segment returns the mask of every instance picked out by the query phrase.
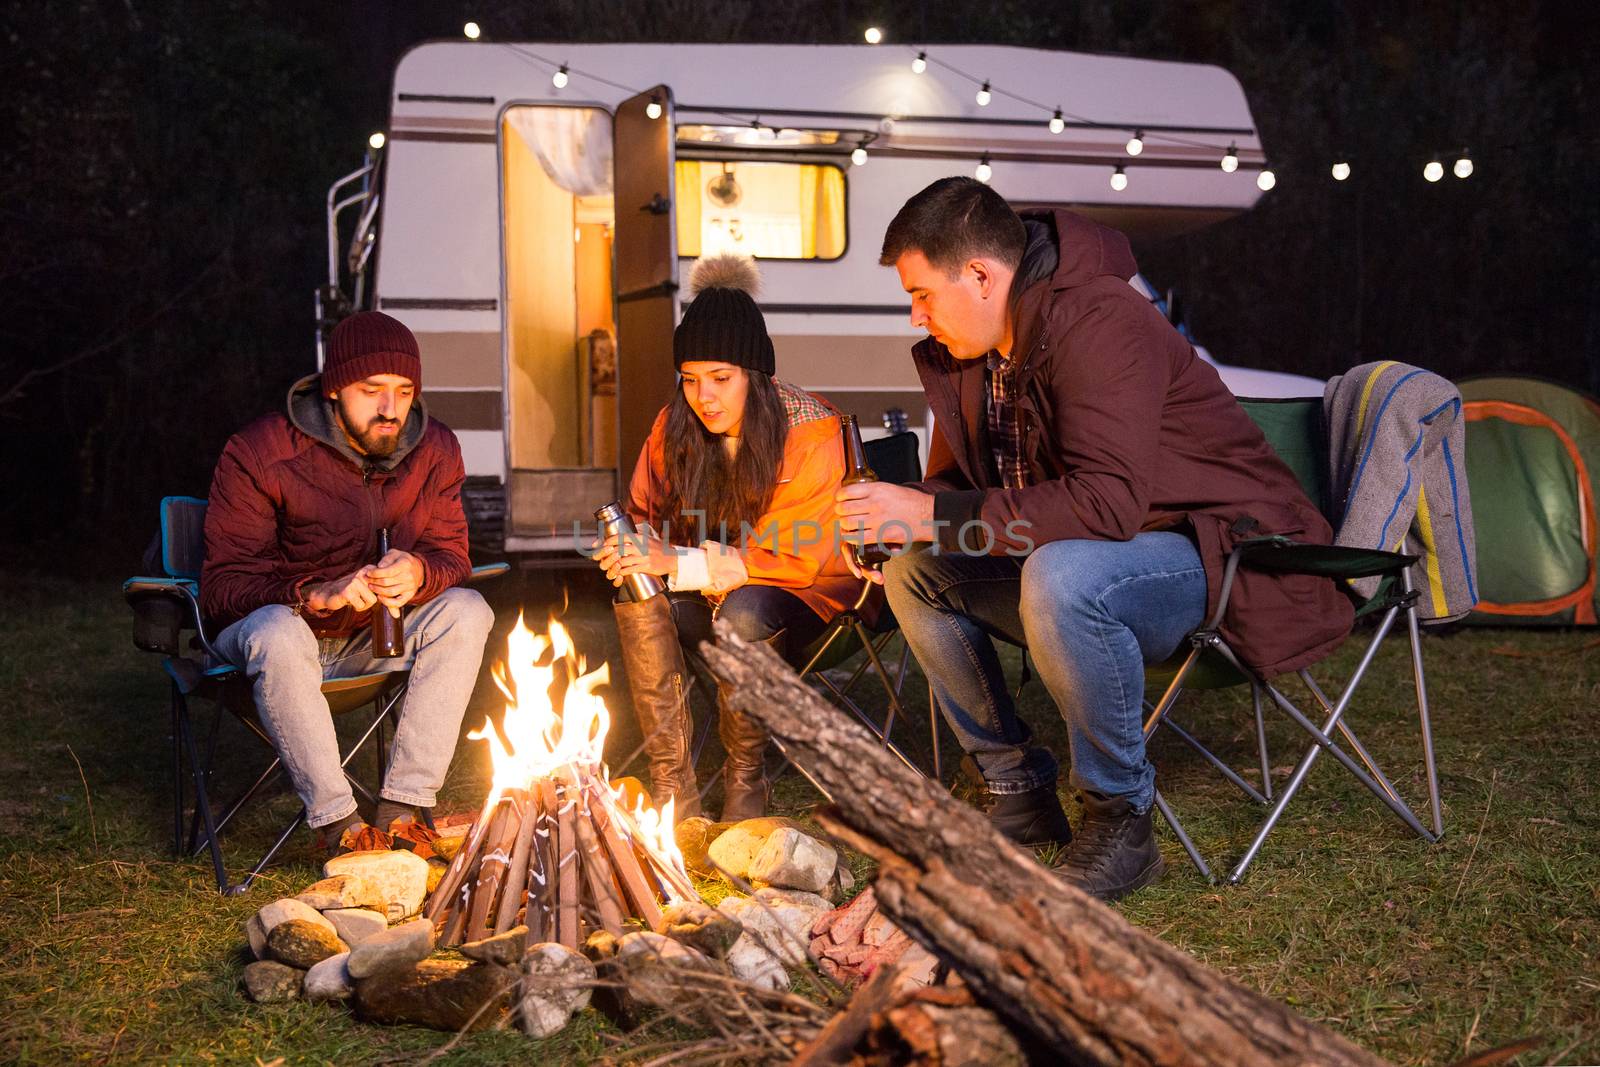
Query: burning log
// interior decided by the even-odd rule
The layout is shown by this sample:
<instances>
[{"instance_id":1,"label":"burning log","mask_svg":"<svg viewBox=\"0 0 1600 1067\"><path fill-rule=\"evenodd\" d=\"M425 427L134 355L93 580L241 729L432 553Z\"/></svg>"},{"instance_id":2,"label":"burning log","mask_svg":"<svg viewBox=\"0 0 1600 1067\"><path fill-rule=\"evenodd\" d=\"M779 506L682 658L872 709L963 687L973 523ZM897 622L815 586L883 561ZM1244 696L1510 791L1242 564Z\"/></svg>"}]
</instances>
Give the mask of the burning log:
<instances>
[{"instance_id":1,"label":"burning log","mask_svg":"<svg viewBox=\"0 0 1600 1067\"><path fill-rule=\"evenodd\" d=\"M734 705L767 727L786 753L834 802L817 817L830 832L877 861L876 899L889 916L923 946L949 963L978 998L1016 1029L1080 1064L1280 1064L1375 1065L1383 1062L1346 1039L1299 1016L1283 1004L1238 985L1195 959L1128 923L1117 912L1062 882L1022 849L995 832L982 815L906 768L874 737L804 685L769 647L742 642L719 620L717 644L701 648Z\"/></svg>"},{"instance_id":2,"label":"burning log","mask_svg":"<svg viewBox=\"0 0 1600 1067\"><path fill-rule=\"evenodd\" d=\"M563 628L553 622L549 638L529 633L520 621L510 638L506 664L497 664L496 680L509 702L500 728L489 722L468 736L489 743L495 770L495 784L424 910L443 948L479 940L525 924L532 944L551 940L577 950L591 930L602 929L620 938L634 920L659 933L663 923L660 903L699 900L672 836L672 803L659 813L639 799L631 808L609 783L601 756L610 715L595 691L608 680L605 667L586 674Z\"/></svg>"}]
</instances>

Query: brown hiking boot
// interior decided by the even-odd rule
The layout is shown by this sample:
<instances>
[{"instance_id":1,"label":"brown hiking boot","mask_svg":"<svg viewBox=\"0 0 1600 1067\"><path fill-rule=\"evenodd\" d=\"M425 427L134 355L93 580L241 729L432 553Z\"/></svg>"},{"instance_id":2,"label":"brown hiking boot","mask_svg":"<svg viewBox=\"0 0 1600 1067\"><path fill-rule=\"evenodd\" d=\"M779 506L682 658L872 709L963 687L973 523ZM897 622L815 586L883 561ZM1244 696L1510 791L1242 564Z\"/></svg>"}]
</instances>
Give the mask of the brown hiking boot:
<instances>
[{"instance_id":1,"label":"brown hiking boot","mask_svg":"<svg viewBox=\"0 0 1600 1067\"><path fill-rule=\"evenodd\" d=\"M1087 792L1082 794L1083 818L1057 869L1062 878L1084 892L1108 902L1151 884L1160 878L1166 868L1153 832L1152 810L1136 814L1130 802L1124 797L1106 797Z\"/></svg>"},{"instance_id":2,"label":"brown hiking boot","mask_svg":"<svg viewBox=\"0 0 1600 1067\"><path fill-rule=\"evenodd\" d=\"M726 753L724 768L724 797L721 822L735 822L763 816L766 812L770 790L765 768L765 756L769 736L764 727L750 717L732 708L719 686L719 737ZM762 642L773 648L782 657L784 653L786 630L781 630Z\"/></svg>"},{"instance_id":3,"label":"brown hiking boot","mask_svg":"<svg viewBox=\"0 0 1600 1067\"><path fill-rule=\"evenodd\" d=\"M1018 845L1037 847L1055 844L1066 845L1074 836L1053 784L1014 794L990 794L991 802L986 812L992 826Z\"/></svg>"},{"instance_id":4,"label":"brown hiking boot","mask_svg":"<svg viewBox=\"0 0 1600 1067\"><path fill-rule=\"evenodd\" d=\"M667 595L658 595L642 602L618 602L613 605L621 643L623 664L650 767L651 799L658 810L670 798L676 800L674 816L676 822L702 813L690 749L691 719L688 690L689 677Z\"/></svg>"}]
</instances>

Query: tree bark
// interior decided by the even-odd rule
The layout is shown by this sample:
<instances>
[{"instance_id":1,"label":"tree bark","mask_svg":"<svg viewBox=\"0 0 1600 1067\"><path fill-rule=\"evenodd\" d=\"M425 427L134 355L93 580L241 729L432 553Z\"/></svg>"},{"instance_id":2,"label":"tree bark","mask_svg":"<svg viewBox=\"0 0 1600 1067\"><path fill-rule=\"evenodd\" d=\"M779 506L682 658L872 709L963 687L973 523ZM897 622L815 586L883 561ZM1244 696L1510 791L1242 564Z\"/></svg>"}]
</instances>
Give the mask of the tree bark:
<instances>
[{"instance_id":1,"label":"tree bark","mask_svg":"<svg viewBox=\"0 0 1600 1067\"><path fill-rule=\"evenodd\" d=\"M734 707L764 724L791 758L834 802L818 815L825 828L878 863L876 893L881 907L917 941L949 963L982 1002L1073 1064L1193 1064L1238 1067L1259 1064L1374 1065L1385 1061L1126 922L1117 912L1061 881L1038 864L1034 856L993 830L984 816L904 766L879 741L808 687L767 646L746 644L718 620L718 643L701 649Z\"/></svg>"}]
</instances>

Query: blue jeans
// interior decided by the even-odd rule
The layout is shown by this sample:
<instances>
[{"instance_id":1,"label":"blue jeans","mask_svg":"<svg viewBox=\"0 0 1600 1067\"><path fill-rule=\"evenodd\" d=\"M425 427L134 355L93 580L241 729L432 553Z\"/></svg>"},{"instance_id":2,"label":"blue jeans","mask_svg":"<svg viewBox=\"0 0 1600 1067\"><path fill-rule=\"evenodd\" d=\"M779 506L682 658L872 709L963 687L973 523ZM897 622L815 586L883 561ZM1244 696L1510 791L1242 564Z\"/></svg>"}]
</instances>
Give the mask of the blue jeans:
<instances>
[{"instance_id":1,"label":"blue jeans","mask_svg":"<svg viewBox=\"0 0 1600 1067\"><path fill-rule=\"evenodd\" d=\"M994 637L1027 649L1067 725L1071 759L1072 788L1128 799L1142 813L1154 800L1154 769L1146 758L1143 734L1144 663L1165 660L1204 619L1206 579L1195 545L1179 532L1152 532L1126 542L1067 540L1043 544L1026 558L960 555L921 544L884 565L886 597L952 731L977 764L991 793L1012 794L1055 784L1058 765L1049 751L1032 743L1032 731L1018 716L993 644Z\"/></svg>"},{"instance_id":2,"label":"blue jeans","mask_svg":"<svg viewBox=\"0 0 1600 1067\"><path fill-rule=\"evenodd\" d=\"M284 605L268 605L225 628L214 643L218 652L249 677L261 723L272 741L307 812L307 822L313 829L339 821L356 811L357 804L343 770L332 715L321 688L323 681L410 668L410 681L395 730L388 770L380 794L384 799L432 808L453 756L462 719L476 683L485 642L494 622L493 612L478 592L453 586L426 603L405 609L403 657L377 658L372 655L370 627L346 637L318 639L304 620Z\"/></svg>"}]
</instances>

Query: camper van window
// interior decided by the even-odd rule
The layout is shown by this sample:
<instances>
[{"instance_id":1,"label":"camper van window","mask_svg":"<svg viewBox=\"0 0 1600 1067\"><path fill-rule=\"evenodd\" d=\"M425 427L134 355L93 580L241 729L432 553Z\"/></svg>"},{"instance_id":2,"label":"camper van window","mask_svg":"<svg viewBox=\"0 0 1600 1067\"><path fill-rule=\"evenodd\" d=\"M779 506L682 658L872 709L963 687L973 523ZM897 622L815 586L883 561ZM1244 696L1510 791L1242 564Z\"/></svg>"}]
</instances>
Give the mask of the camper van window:
<instances>
[{"instance_id":1,"label":"camper van window","mask_svg":"<svg viewBox=\"0 0 1600 1067\"><path fill-rule=\"evenodd\" d=\"M732 251L763 259L834 260L843 255L847 243L845 175L841 167L829 164L719 160L681 160L676 163L678 250L686 258Z\"/></svg>"}]
</instances>

